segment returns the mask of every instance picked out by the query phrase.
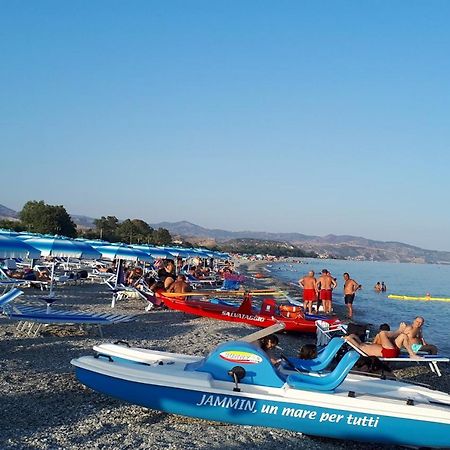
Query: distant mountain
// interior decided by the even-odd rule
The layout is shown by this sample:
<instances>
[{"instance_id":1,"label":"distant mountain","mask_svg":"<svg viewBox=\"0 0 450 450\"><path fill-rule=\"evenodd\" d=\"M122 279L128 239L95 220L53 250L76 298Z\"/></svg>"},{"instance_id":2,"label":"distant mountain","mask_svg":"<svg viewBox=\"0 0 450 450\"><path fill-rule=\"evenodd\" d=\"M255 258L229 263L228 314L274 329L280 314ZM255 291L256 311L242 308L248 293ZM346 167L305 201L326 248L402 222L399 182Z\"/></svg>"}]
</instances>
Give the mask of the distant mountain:
<instances>
[{"instance_id":1,"label":"distant mountain","mask_svg":"<svg viewBox=\"0 0 450 450\"><path fill-rule=\"evenodd\" d=\"M94 220L96 219L87 216L81 215L75 215L71 214L71 217L74 222L75 223L82 228L90 228L94 227ZM19 215L19 213L7 207L0 205L0 220L4 220L17 219Z\"/></svg>"},{"instance_id":2,"label":"distant mountain","mask_svg":"<svg viewBox=\"0 0 450 450\"><path fill-rule=\"evenodd\" d=\"M155 228L162 227L168 229L173 236L179 236L194 242L203 239L213 239L219 244L227 241L241 239L257 239L263 241L269 241L286 242L308 251L317 253L320 257L359 260L428 263L443 263L450 264L450 252L427 250L411 245L398 242L388 242L372 240L366 238L347 235L336 235L332 234L325 236L306 235L299 233L276 233L245 231L234 232L218 229L209 229L184 221L172 223L168 221L150 225Z\"/></svg>"},{"instance_id":3,"label":"distant mountain","mask_svg":"<svg viewBox=\"0 0 450 450\"><path fill-rule=\"evenodd\" d=\"M284 241L289 242L297 240L306 241L313 240L319 236L310 236L298 233L275 233L248 231L243 231L233 232L220 229L208 229L191 223L186 221L174 222L162 222L154 224L150 224L153 228L157 228L161 227L169 230L173 234L181 236L189 236L203 238L214 238L217 242L226 241L232 239L253 239L279 241Z\"/></svg>"},{"instance_id":4,"label":"distant mountain","mask_svg":"<svg viewBox=\"0 0 450 450\"><path fill-rule=\"evenodd\" d=\"M399 242L390 242L378 241L356 236L331 234L326 236L307 235L299 233L277 233L246 231L233 232L221 229L208 229L186 221L178 222L164 222L149 224L154 228L165 228L174 236L191 242L210 246L240 239L247 239L258 240L262 242L273 241L290 244L307 252L313 252L324 258L332 258L360 260L430 263L441 263L450 264L450 252L428 250ZM71 215L73 221L81 228L94 228L94 218L82 215ZM19 213L0 204L0 219L16 219Z\"/></svg>"},{"instance_id":5,"label":"distant mountain","mask_svg":"<svg viewBox=\"0 0 450 450\"><path fill-rule=\"evenodd\" d=\"M13 219L17 219L18 217L18 212L15 211L2 205L0 205L0 219L7 220Z\"/></svg>"},{"instance_id":6,"label":"distant mountain","mask_svg":"<svg viewBox=\"0 0 450 450\"><path fill-rule=\"evenodd\" d=\"M94 218L82 215L75 215L71 214L71 217L74 223L78 226L82 228L94 228L95 226L94 222L95 220Z\"/></svg>"}]
</instances>

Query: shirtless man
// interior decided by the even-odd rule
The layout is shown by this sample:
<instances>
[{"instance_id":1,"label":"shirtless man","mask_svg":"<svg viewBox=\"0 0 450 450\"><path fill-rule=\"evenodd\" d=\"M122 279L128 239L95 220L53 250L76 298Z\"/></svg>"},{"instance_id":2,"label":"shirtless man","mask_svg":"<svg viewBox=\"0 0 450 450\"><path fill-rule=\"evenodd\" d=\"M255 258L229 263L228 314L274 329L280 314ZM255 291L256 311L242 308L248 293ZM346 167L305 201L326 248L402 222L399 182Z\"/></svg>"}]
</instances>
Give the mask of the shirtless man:
<instances>
[{"instance_id":1,"label":"shirtless man","mask_svg":"<svg viewBox=\"0 0 450 450\"><path fill-rule=\"evenodd\" d=\"M183 275L179 275L176 279L170 286L167 290L167 292L176 293L184 293L191 292L192 290L190 284L186 281L186 277Z\"/></svg>"},{"instance_id":2,"label":"shirtless man","mask_svg":"<svg viewBox=\"0 0 450 450\"><path fill-rule=\"evenodd\" d=\"M313 302L317 300L316 281L315 275L314 271L309 271L307 275L300 279L298 282L300 286L303 290L303 305L304 313L312 314L312 306Z\"/></svg>"},{"instance_id":3,"label":"shirtless man","mask_svg":"<svg viewBox=\"0 0 450 450\"><path fill-rule=\"evenodd\" d=\"M404 332L407 326L405 322L402 322L396 331L385 331L383 330L378 333L376 339L376 343L364 343L354 334L345 337L345 340L361 350L369 356L373 356L387 358L395 358L399 357L401 348L404 347L407 351L411 359L421 359L412 349L408 336Z\"/></svg>"},{"instance_id":4,"label":"shirtless man","mask_svg":"<svg viewBox=\"0 0 450 450\"><path fill-rule=\"evenodd\" d=\"M423 332L422 327L424 323L424 318L418 315L411 324L407 326L404 332L409 338L411 344L412 350L416 353L419 351L427 352L429 354L433 355L437 355L438 351L437 346L427 343L423 337Z\"/></svg>"},{"instance_id":5,"label":"shirtless man","mask_svg":"<svg viewBox=\"0 0 450 450\"><path fill-rule=\"evenodd\" d=\"M316 286L316 290L320 289L319 299L323 302L324 313L328 314L332 312L332 291L337 285L336 281L331 275L327 269L323 269L321 274L317 281Z\"/></svg>"},{"instance_id":6,"label":"shirtless man","mask_svg":"<svg viewBox=\"0 0 450 450\"><path fill-rule=\"evenodd\" d=\"M343 274L344 280L344 301L348 312L347 316L351 319L353 315L353 303L355 296L356 291L362 287L362 285L358 284L355 280L351 279L349 274L347 272Z\"/></svg>"}]
</instances>

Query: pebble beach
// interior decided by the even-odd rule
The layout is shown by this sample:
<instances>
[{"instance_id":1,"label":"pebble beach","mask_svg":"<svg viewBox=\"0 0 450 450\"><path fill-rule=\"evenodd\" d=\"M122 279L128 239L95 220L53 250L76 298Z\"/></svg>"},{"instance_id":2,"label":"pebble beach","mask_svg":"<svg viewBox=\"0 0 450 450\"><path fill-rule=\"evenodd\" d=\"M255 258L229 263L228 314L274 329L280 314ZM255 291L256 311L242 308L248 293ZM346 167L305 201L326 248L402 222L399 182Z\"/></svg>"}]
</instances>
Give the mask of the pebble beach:
<instances>
[{"instance_id":1,"label":"pebble beach","mask_svg":"<svg viewBox=\"0 0 450 450\"><path fill-rule=\"evenodd\" d=\"M115 312L126 314L138 314L136 321L103 327L104 337L100 337L96 328L81 330L77 327L48 327L36 337L30 337L16 331L16 323L2 316L0 324L0 449L107 449L111 448L130 449L247 449L253 447L264 449L357 449L402 448L312 437L284 430L223 424L168 414L125 403L95 392L79 383L75 377L71 359L93 353L92 348L96 344L123 340L134 346L202 356L223 341L236 339L256 331L254 327L202 318L169 310L144 311L145 305L141 299L132 298L117 302ZM68 308L96 312L105 312L111 309L111 292L106 285L87 282L78 285L58 287L56 293L60 298L53 308ZM450 377L447 371L439 378L423 366L416 365L395 372L398 377L429 384L450 394ZM281 334L280 345L286 354L294 354L302 344L314 342L315 336ZM242 262L237 264L240 272L247 275L261 270L262 262ZM267 278L254 281L255 287L288 288L279 281ZM26 288L23 301L39 302L40 291Z\"/></svg>"}]
</instances>

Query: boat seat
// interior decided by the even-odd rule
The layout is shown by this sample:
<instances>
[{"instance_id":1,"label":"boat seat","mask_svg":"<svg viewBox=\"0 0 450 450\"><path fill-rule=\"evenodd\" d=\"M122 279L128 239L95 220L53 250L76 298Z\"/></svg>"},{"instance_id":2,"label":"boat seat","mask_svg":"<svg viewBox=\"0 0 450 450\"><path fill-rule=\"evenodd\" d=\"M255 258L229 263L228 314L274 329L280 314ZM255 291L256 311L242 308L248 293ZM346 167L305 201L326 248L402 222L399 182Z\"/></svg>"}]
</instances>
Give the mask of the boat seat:
<instances>
[{"instance_id":1,"label":"boat seat","mask_svg":"<svg viewBox=\"0 0 450 450\"><path fill-rule=\"evenodd\" d=\"M298 358L288 358L288 364L284 365L287 370L291 364L293 366L298 370L310 372L315 372L323 370L327 368L345 341L339 337L333 337L330 341L318 354L316 358L309 360L302 359Z\"/></svg>"},{"instance_id":2,"label":"boat seat","mask_svg":"<svg viewBox=\"0 0 450 450\"><path fill-rule=\"evenodd\" d=\"M281 388L285 382L285 378L272 364L266 353L259 347L249 343L241 341L230 341L221 344L214 349L208 356L199 361L186 364L184 371L206 372L210 374L214 380L227 381L231 382L233 380L229 373L235 366L244 366L245 370L245 374L241 381L242 384L256 385Z\"/></svg>"},{"instance_id":3,"label":"boat seat","mask_svg":"<svg viewBox=\"0 0 450 450\"><path fill-rule=\"evenodd\" d=\"M303 374L295 374L289 375L286 382L291 387L295 389L318 391L333 391L341 384L360 356L357 352L352 350L347 352L333 371L326 375L322 376Z\"/></svg>"}]
</instances>

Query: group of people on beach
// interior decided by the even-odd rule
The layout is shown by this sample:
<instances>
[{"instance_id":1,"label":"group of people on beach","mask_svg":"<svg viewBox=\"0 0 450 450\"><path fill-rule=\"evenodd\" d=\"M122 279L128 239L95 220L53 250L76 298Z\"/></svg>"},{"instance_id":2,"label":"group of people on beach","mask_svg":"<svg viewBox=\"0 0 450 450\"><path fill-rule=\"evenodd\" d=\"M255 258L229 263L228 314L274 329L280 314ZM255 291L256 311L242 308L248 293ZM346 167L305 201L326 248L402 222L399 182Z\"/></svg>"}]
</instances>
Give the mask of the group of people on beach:
<instances>
[{"instance_id":1,"label":"group of people on beach","mask_svg":"<svg viewBox=\"0 0 450 450\"><path fill-rule=\"evenodd\" d=\"M337 286L337 280L327 269L323 269L319 277L315 278L315 272L311 270L308 274L301 278L298 282L303 291L303 304L305 313L313 314L313 305L316 301L316 310L317 312L322 304L324 314L332 314L332 299L333 291ZM347 318L353 318L353 304L355 297L356 291L362 288L362 285L351 278L348 272L343 273L344 285L344 299L347 310Z\"/></svg>"}]
</instances>

